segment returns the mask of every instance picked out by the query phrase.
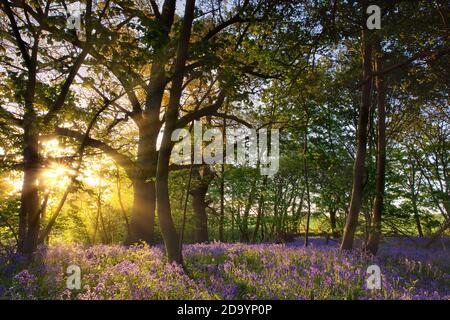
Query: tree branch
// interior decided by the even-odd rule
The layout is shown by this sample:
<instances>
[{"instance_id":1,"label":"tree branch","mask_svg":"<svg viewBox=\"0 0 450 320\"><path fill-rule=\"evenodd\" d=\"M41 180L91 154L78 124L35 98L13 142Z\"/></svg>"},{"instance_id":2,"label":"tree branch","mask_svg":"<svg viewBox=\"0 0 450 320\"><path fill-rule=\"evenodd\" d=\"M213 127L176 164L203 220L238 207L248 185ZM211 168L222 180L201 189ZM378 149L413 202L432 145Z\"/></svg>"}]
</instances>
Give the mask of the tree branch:
<instances>
[{"instance_id":1,"label":"tree branch","mask_svg":"<svg viewBox=\"0 0 450 320\"><path fill-rule=\"evenodd\" d=\"M225 99L225 92L222 90L219 94L216 102L206 107L190 112L182 117L177 121L176 126L178 128L182 128L184 127L191 122L195 120L197 120L205 116L210 116L214 115L221 106L222 106Z\"/></svg>"},{"instance_id":2,"label":"tree branch","mask_svg":"<svg viewBox=\"0 0 450 320\"><path fill-rule=\"evenodd\" d=\"M0 107L0 118L1 118L13 125L22 126L23 122L23 120L15 117L11 112L5 109L1 106Z\"/></svg>"},{"instance_id":3,"label":"tree branch","mask_svg":"<svg viewBox=\"0 0 450 320\"><path fill-rule=\"evenodd\" d=\"M450 46L449 46L436 50L426 50L416 54L411 57L390 66L378 72L374 72L368 77L357 84L354 89L357 89L361 87L371 81L372 77L386 75L398 69L408 65L419 59L423 59L428 57L432 60L436 60L450 53Z\"/></svg>"},{"instance_id":4,"label":"tree branch","mask_svg":"<svg viewBox=\"0 0 450 320\"><path fill-rule=\"evenodd\" d=\"M134 169L135 165L133 161L129 158L107 144L99 140L88 137L86 137L86 145L92 147L96 148L101 150L107 154L123 168L126 172L130 179L134 178L135 171ZM59 135L75 139L79 141L83 141L85 135L72 129L57 127L55 133Z\"/></svg>"},{"instance_id":5,"label":"tree branch","mask_svg":"<svg viewBox=\"0 0 450 320\"><path fill-rule=\"evenodd\" d=\"M21 52L23 58L28 69L30 70L33 68L31 58L24 42L20 34L20 32L12 10L7 0L1 0L2 3L4 8L4 11L8 17L10 21L14 36L16 38L17 44Z\"/></svg>"},{"instance_id":6,"label":"tree branch","mask_svg":"<svg viewBox=\"0 0 450 320\"><path fill-rule=\"evenodd\" d=\"M253 125L252 125L248 122L234 115L223 113L222 113L217 112L212 115L215 116L225 119L232 120L245 126L249 128L253 128Z\"/></svg>"}]
</instances>

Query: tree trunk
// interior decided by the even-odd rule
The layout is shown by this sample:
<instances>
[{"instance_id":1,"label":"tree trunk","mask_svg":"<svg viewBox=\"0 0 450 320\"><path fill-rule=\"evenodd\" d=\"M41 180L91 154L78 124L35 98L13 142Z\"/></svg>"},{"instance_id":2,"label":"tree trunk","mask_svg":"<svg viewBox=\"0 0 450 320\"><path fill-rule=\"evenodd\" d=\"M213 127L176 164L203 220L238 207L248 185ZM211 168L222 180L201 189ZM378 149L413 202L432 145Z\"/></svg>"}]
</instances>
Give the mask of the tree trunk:
<instances>
[{"instance_id":1,"label":"tree trunk","mask_svg":"<svg viewBox=\"0 0 450 320\"><path fill-rule=\"evenodd\" d=\"M36 249L40 224L39 196L38 187L39 165L39 146L38 142L39 134L34 107L37 67L37 61L40 31L32 35L34 42L31 48L31 55L21 36L21 32L17 24L16 19L8 1L2 1L2 10L9 19L11 30L27 69L27 77L26 86L23 98L24 99L23 132L23 142L24 146L23 151L24 172L21 196L21 205L19 215L18 252L30 254Z\"/></svg>"},{"instance_id":2,"label":"tree trunk","mask_svg":"<svg viewBox=\"0 0 450 320\"><path fill-rule=\"evenodd\" d=\"M250 191L245 207L242 218L241 229L241 235L240 240L244 242L249 242L249 233L248 229L250 211L253 204L254 198L254 194L256 190L257 182L258 178L256 177L255 177L252 183Z\"/></svg>"},{"instance_id":3,"label":"tree trunk","mask_svg":"<svg viewBox=\"0 0 450 320\"><path fill-rule=\"evenodd\" d=\"M309 171L307 159L308 147L308 115L307 117L304 136L304 148L303 153L304 169L305 185L306 189L307 211L307 218L306 225L305 236L304 247L308 246L309 236L310 219L311 213L310 193L309 182Z\"/></svg>"},{"instance_id":4,"label":"tree trunk","mask_svg":"<svg viewBox=\"0 0 450 320\"><path fill-rule=\"evenodd\" d=\"M133 183L134 197L132 215L130 223L130 230L129 235L126 241L127 245L142 241L150 244L154 243L154 237L155 215L156 203L155 182L153 181L146 182L141 180L137 180Z\"/></svg>"},{"instance_id":5,"label":"tree trunk","mask_svg":"<svg viewBox=\"0 0 450 320\"><path fill-rule=\"evenodd\" d=\"M222 162L221 167L221 172L220 191L220 207L219 226L219 239L221 242L225 241L224 236L224 222L225 218L224 205L224 198L225 194L224 189L224 165Z\"/></svg>"},{"instance_id":6,"label":"tree trunk","mask_svg":"<svg viewBox=\"0 0 450 320\"><path fill-rule=\"evenodd\" d=\"M158 213L158 219L166 250L168 261L177 263L183 265L182 253L180 249L180 241L172 217L170 205L168 182L169 162L173 144L171 137L172 133L176 127L176 122L178 118L180 100L183 88L182 88L185 69L185 64L187 59L190 35L194 16L195 0L187 0L186 2L183 23L177 50L177 54L169 101L165 116L165 125L158 158L156 177L156 194Z\"/></svg>"},{"instance_id":7,"label":"tree trunk","mask_svg":"<svg viewBox=\"0 0 450 320\"><path fill-rule=\"evenodd\" d=\"M385 186L385 173L386 151L386 137L385 132L386 128L385 119L385 96L386 94L384 82L382 76L376 76L377 101L378 107L377 138L377 154L375 198L373 208L370 231L368 241L365 249L374 255L377 253L381 234L381 219L383 210ZM381 47L379 41L376 45L375 62L375 72L379 72L382 68L381 57Z\"/></svg>"},{"instance_id":8,"label":"tree trunk","mask_svg":"<svg viewBox=\"0 0 450 320\"><path fill-rule=\"evenodd\" d=\"M23 183L21 195L21 206L19 216L19 242L18 251L29 254L36 250L38 242L40 223L39 196L38 182L39 174L39 132L36 121L36 114L34 109L34 105L36 82L37 56L38 40L35 39L35 43L32 50L30 65L28 65L28 78L24 100L23 135L24 148L23 150L24 172Z\"/></svg>"},{"instance_id":9,"label":"tree trunk","mask_svg":"<svg viewBox=\"0 0 450 320\"><path fill-rule=\"evenodd\" d=\"M21 204L19 222L20 220L19 233L19 251L30 254L35 251L37 246L40 226L39 194L38 189L39 165L38 140L38 136L33 124L30 124L30 126L26 126L24 130L24 136L25 148L23 153L24 161L24 174L21 198Z\"/></svg>"},{"instance_id":10,"label":"tree trunk","mask_svg":"<svg viewBox=\"0 0 450 320\"><path fill-rule=\"evenodd\" d=\"M197 170L195 170L199 180L198 184L194 187L191 188L190 193L192 197L192 203L193 209L195 216L195 241L199 243L206 242L208 241L208 229L206 207L207 207L206 196L210 183L214 175L208 166L203 166Z\"/></svg>"},{"instance_id":11,"label":"tree trunk","mask_svg":"<svg viewBox=\"0 0 450 320\"><path fill-rule=\"evenodd\" d=\"M223 162L221 165L221 170L220 191L220 207L219 228L219 239L221 242L225 241L224 234L224 225L225 215L224 208L225 186L225 179L224 175L225 171L225 165ZM223 153L225 156L226 150L226 146L225 148L226 140L226 120L224 117L222 125L222 133Z\"/></svg>"},{"instance_id":12,"label":"tree trunk","mask_svg":"<svg viewBox=\"0 0 450 320\"><path fill-rule=\"evenodd\" d=\"M266 188L267 182L267 176L268 175L264 176L260 192L260 197L258 207L257 217L254 231L252 237L252 242L255 243L257 239L258 232L263 218L264 196L265 186Z\"/></svg>"},{"instance_id":13,"label":"tree trunk","mask_svg":"<svg viewBox=\"0 0 450 320\"><path fill-rule=\"evenodd\" d=\"M414 217L416 224L417 230L420 237L422 237L424 236L422 228L419 213L418 215L417 206L415 210L414 208Z\"/></svg>"},{"instance_id":14,"label":"tree trunk","mask_svg":"<svg viewBox=\"0 0 450 320\"><path fill-rule=\"evenodd\" d=\"M424 236L421 224L420 217L418 209L417 201L416 184L416 172L415 168L414 161L413 159L409 159L411 160L411 178L410 182L411 194L411 199L413 210L414 217L418 233L420 237Z\"/></svg>"},{"instance_id":15,"label":"tree trunk","mask_svg":"<svg viewBox=\"0 0 450 320\"><path fill-rule=\"evenodd\" d=\"M103 232L103 236L101 236L101 243L104 244L109 244L109 236L106 229L106 226L103 214L102 205L102 193L101 186L99 186L99 190L97 198L97 204L98 212L100 220L101 226Z\"/></svg>"},{"instance_id":16,"label":"tree trunk","mask_svg":"<svg viewBox=\"0 0 450 320\"><path fill-rule=\"evenodd\" d=\"M234 196L232 192L231 205L231 242L234 242L235 238L234 236L235 224L235 217L234 200Z\"/></svg>"},{"instance_id":17,"label":"tree trunk","mask_svg":"<svg viewBox=\"0 0 450 320\"><path fill-rule=\"evenodd\" d=\"M273 222L271 226L271 234L275 236L276 238L280 238L281 234L280 229L281 222L280 224L279 204L281 203L283 191L283 185L280 183L278 183L277 190L274 203L273 210L274 217Z\"/></svg>"},{"instance_id":18,"label":"tree trunk","mask_svg":"<svg viewBox=\"0 0 450 320\"><path fill-rule=\"evenodd\" d=\"M296 235L298 233L302 215L303 202L304 202L305 195L305 191L306 187L303 187L301 191L300 197L300 201L294 214L293 223L293 231Z\"/></svg>"},{"instance_id":19,"label":"tree trunk","mask_svg":"<svg viewBox=\"0 0 450 320\"><path fill-rule=\"evenodd\" d=\"M139 131L138 152L136 164L136 169L132 178L133 184L134 197L130 223L129 234L125 242L128 245L142 241L150 244L154 244L154 235L156 204L156 190L155 183L157 160L158 154L156 148L160 125L157 122L159 116L159 112L155 114L155 109L160 110L153 105L148 109L146 117L141 120L138 125Z\"/></svg>"},{"instance_id":20,"label":"tree trunk","mask_svg":"<svg viewBox=\"0 0 450 320\"><path fill-rule=\"evenodd\" d=\"M126 238L127 240L130 236L130 225L125 207L123 203L121 190L121 186L119 169L117 166L116 177L116 181L117 193L118 199L122 214L123 217L125 222L127 235Z\"/></svg>"},{"instance_id":21,"label":"tree trunk","mask_svg":"<svg viewBox=\"0 0 450 320\"><path fill-rule=\"evenodd\" d=\"M241 205L239 202L238 205L236 213L236 221L235 219L236 224L239 234L239 241L243 242L242 241L241 236L242 238L241 225L242 221L241 214Z\"/></svg>"},{"instance_id":22,"label":"tree trunk","mask_svg":"<svg viewBox=\"0 0 450 320\"><path fill-rule=\"evenodd\" d=\"M96 218L94 226L94 228L92 240L92 243L94 246L96 241L98 229L100 216L100 211L98 205L97 207Z\"/></svg>"},{"instance_id":23,"label":"tree trunk","mask_svg":"<svg viewBox=\"0 0 450 320\"><path fill-rule=\"evenodd\" d=\"M179 248L179 238L172 218L170 204L168 184L168 164L170 152L167 156L162 154L167 152L162 147L160 151L156 184L156 195L158 211L158 220L163 238L168 259L169 262L174 262L182 264L182 257ZM167 149L167 146L163 147Z\"/></svg>"},{"instance_id":24,"label":"tree trunk","mask_svg":"<svg viewBox=\"0 0 450 320\"><path fill-rule=\"evenodd\" d=\"M336 218L336 214L337 210L333 209L331 209L330 211L329 209L330 221L330 222L332 233L333 238L337 239L339 236L338 232L337 231Z\"/></svg>"},{"instance_id":25,"label":"tree trunk","mask_svg":"<svg viewBox=\"0 0 450 320\"><path fill-rule=\"evenodd\" d=\"M370 80L364 83L362 90L362 101L359 114L357 133L357 149L353 168L352 195L346 222L344 229L343 237L341 245L341 250L349 250L353 248L353 243L359 215L362 203L363 191L363 180L367 143L367 138L368 124L371 101L371 91L372 81ZM372 49L368 37L367 30L362 30L362 39L363 47L362 51L363 63L363 80L367 80L371 73L371 53ZM364 6L364 12L367 7Z\"/></svg>"},{"instance_id":26,"label":"tree trunk","mask_svg":"<svg viewBox=\"0 0 450 320\"><path fill-rule=\"evenodd\" d=\"M192 203L193 209L195 216L195 233L194 237L196 242L199 243L208 242L207 212L206 214L206 200L205 202L206 194L208 189L208 185L202 182L200 185L192 189L191 188Z\"/></svg>"}]
</instances>

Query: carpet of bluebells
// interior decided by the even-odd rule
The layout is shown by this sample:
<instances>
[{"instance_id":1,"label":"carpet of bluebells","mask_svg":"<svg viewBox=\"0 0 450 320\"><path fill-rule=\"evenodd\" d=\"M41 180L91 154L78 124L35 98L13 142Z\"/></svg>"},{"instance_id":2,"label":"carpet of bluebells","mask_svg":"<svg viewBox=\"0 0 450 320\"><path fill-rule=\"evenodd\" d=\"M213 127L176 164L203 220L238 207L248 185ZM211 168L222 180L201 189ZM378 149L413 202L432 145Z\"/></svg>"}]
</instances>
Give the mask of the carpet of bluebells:
<instances>
[{"instance_id":1,"label":"carpet of bluebells","mask_svg":"<svg viewBox=\"0 0 450 320\"><path fill-rule=\"evenodd\" d=\"M441 299L450 300L450 254L445 246L449 239L443 240L430 249L424 249L422 241L391 238L384 239L378 257L370 257L357 250L351 253L339 251L336 243L327 243L322 239L314 239L306 249L300 240L289 244L241 244L219 243L184 245L185 271L177 265L166 263L163 251L160 246L151 247L144 245L125 247L117 245L101 245L85 248L75 245L57 245L49 247L41 247L30 262L20 255L0 254L0 299ZM382 273L382 288L377 290L366 289L367 267L373 264L379 265ZM66 286L66 268L73 263L81 268L81 290L69 290Z\"/></svg>"}]
</instances>

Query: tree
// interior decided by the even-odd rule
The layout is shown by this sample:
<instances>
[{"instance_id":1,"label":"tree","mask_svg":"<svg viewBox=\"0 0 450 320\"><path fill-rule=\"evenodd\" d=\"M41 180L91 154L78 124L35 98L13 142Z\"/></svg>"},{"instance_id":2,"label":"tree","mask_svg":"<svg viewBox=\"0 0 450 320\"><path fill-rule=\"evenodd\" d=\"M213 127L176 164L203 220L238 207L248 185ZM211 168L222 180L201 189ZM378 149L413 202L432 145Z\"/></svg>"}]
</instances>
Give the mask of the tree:
<instances>
[{"instance_id":1,"label":"tree","mask_svg":"<svg viewBox=\"0 0 450 320\"><path fill-rule=\"evenodd\" d=\"M381 234L381 218L383 210L383 205L385 189L385 182L386 140L386 126L385 122L386 117L385 112L385 90L382 76L376 76L377 106L378 115L377 122L377 134L376 157L376 182L375 197L372 214L370 231L368 241L365 248L371 253L375 255L377 252ZM375 73L382 71L381 52L381 46L379 42L374 45L375 65Z\"/></svg>"},{"instance_id":2,"label":"tree","mask_svg":"<svg viewBox=\"0 0 450 320\"><path fill-rule=\"evenodd\" d=\"M9 124L15 126L20 126L23 130L22 140L23 144L23 171L24 175L22 188L18 238L18 250L25 253L31 253L36 249L40 227L40 211L39 188L38 183L41 158L39 151L39 136L49 125L53 125L65 104L70 97L70 90L75 78L93 43L98 36L98 32L93 32L93 24L102 20L102 15L94 16L92 12L92 1L87 1L85 31L86 41L80 53L71 50L67 53L62 53L59 58L52 55L54 51L51 46L42 48L42 43L46 41L51 43L54 39L44 33L42 28L28 15L28 11L22 8L14 8L9 1L3 0L1 9L7 20L7 24L3 24L3 33L11 35L6 38L10 52L17 50L23 62L23 69L19 61L13 61L10 65L7 59L2 59L11 73L11 88L15 93L8 102L17 104L21 110L22 115L20 119L6 109L2 108L2 114ZM48 84L42 82L39 77L39 73L45 71L45 63L54 63L59 59L65 61L73 60L72 65L62 73L64 80L57 89L52 92ZM60 8L51 8L49 1L44 8L38 3L33 4L45 19L49 19L50 14L59 13ZM44 106L44 116L39 109L39 104ZM14 74L11 68L20 71Z\"/></svg>"},{"instance_id":3,"label":"tree","mask_svg":"<svg viewBox=\"0 0 450 320\"><path fill-rule=\"evenodd\" d=\"M357 147L353 170L353 180L351 201L345 226L341 245L341 249L345 250L352 249L355 232L358 220L358 216L361 208L363 195L363 179L367 145L367 135L371 101L372 84L371 80L365 82L362 88L361 104L358 121L357 134ZM362 78L364 80L371 77L372 71L371 61L372 57L372 45L369 30L362 30L361 38L362 46L362 63L363 67ZM367 6L367 1L365 1L361 9L365 14Z\"/></svg>"}]
</instances>

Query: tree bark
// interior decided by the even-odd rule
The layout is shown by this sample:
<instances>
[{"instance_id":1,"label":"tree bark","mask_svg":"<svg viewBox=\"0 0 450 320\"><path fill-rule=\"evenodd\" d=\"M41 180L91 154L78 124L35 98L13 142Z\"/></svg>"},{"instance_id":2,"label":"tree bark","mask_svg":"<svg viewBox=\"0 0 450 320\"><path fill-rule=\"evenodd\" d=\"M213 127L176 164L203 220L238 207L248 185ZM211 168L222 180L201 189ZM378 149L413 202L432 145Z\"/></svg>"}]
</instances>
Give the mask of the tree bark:
<instances>
[{"instance_id":1,"label":"tree bark","mask_svg":"<svg viewBox=\"0 0 450 320\"><path fill-rule=\"evenodd\" d=\"M257 217L255 226L252 237L252 242L255 243L257 239L258 234L262 219L263 219L264 196L264 194L265 188L267 184L267 176L264 176L262 184L260 191L260 195L258 207Z\"/></svg>"},{"instance_id":2,"label":"tree bark","mask_svg":"<svg viewBox=\"0 0 450 320\"><path fill-rule=\"evenodd\" d=\"M413 158L412 160L411 158L411 178L410 182L411 194L411 199L413 210L413 214L419 236L422 237L424 236L422 227L417 203L416 182L416 176L415 178L416 172Z\"/></svg>"},{"instance_id":3,"label":"tree bark","mask_svg":"<svg viewBox=\"0 0 450 320\"><path fill-rule=\"evenodd\" d=\"M123 203L121 189L121 185L119 169L117 166L116 177L116 186L117 190L118 200L121 210L126 226L126 230L127 234L126 238L127 240L130 234L130 225L125 207Z\"/></svg>"},{"instance_id":4,"label":"tree bark","mask_svg":"<svg viewBox=\"0 0 450 320\"><path fill-rule=\"evenodd\" d=\"M96 218L95 222L93 235L92 240L92 244L96 245L95 244L97 236L98 229L100 217L100 213L101 209L98 202L97 203Z\"/></svg>"},{"instance_id":5,"label":"tree bark","mask_svg":"<svg viewBox=\"0 0 450 320\"><path fill-rule=\"evenodd\" d=\"M155 215L156 203L155 182L153 181L145 182L140 179L136 179L133 183L134 198L133 203L132 214L129 228L130 230L129 235L125 242L128 245L142 241L150 244L154 243L154 237Z\"/></svg>"},{"instance_id":6,"label":"tree bark","mask_svg":"<svg viewBox=\"0 0 450 320\"><path fill-rule=\"evenodd\" d=\"M249 195L244 210L242 218L241 229L241 233L240 240L244 242L249 242L249 234L248 230L249 224L248 226L250 211L254 201L254 194L256 190L258 177L255 177L252 183Z\"/></svg>"},{"instance_id":7,"label":"tree bark","mask_svg":"<svg viewBox=\"0 0 450 320\"><path fill-rule=\"evenodd\" d=\"M224 238L224 225L225 215L224 208L225 186L225 180L224 176L225 170L225 165L223 162L221 165L221 170L220 191L220 207L219 228L219 239L222 243L225 239ZM226 144L226 119L224 118L223 117L222 130L223 155L225 155L226 151L225 142Z\"/></svg>"},{"instance_id":8,"label":"tree bark","mask_svg":"<svg viewBox=\"0 0 450 320\"><path fill-rule=\"evenodd\" d=\"M139 130L138 152L133 181L134 198L130 224L130 232L125 244L132 244L141 241L151 244L154 242L154 232L156 208L156 189L155 185L157 161L158 153L156 148L160 125L159 120L159 111L156 115L154 109L160 110L151 104L147 112L147 116L137 122ZM153 97L152 103L159 103L155 101L155 97Z\"/></svg>"},{"instance_id":9,"label":"tree bark","mask_svg":"<svg viewBox=\"0 0 450 320\"><path fill-rule=\"evenodd\" d=\"M424 236L420 219L420 217L418 213L417 206L416 207L414 210L414 217L417 229L420 238Z\"/></svg>"},{"instance_id":10,"label":"tree bark","mask_svg":"<svg viewBox=\"0 0 450 320\"><path fill-rule=\"evenodd\" d=\"M330 219L330 223L332 232L333 239L334 237L335 239L339 237L339 235L337 231L336 216L336 212L338 211L334 209L330 209L332 210L329 210Z\"/></svg>"},{"instance_id":11,"label":"tree bark","mask_svg":"<svg viewBox=\"0 0 450 320\"><path fill-rule=\"evenodd\" d=\"M351 250L353 247L353 243L359 215L362 203L363 191L363 181L367 144L368 123L371 103L371 92L372 82L367 80L362 89L362 100L359 115L357 133L357 149L353 168L352 195L346 222L344 229L343 237L341 245L341 250ZM363 79L365 79L371 75L371 57L372 47L367 35L368 31L363 29L362 34L362 40L363 46L362 50L363 70ZM365 6L364 6L364 13L366 8Z\"/></svg>"},{"instance_id":12,"label":"tree bark","mask_svg":"<svg viewBox=\"0 0 450 320\"><path fill-rule=\"evenodd\" d=\"M310 195L309 176L309 169L307 160L308 146L308 115L307 117L304 136L304 148L303 153L304 169L305 185L306 189L307 211L307 217L305 235L304 246L306 247L308 246L309 238L309 229L310 225L311 209Z\"/></svg>"},{"instance_id":13,"label":"tree bark","mask_svg":"<svg viewBox=\"0 0 450 320\"><path fill-rule=\"evenodd\" d=\"M385 185L385 173L386 151L386 145L385 102L386 90L382 76L376 76L377 103L378 107L377 136L377 150L375 198L373 207L370 231L368 241L366 246L366 250L374 255L377 253L381 234L381 224L384 201ZM379 72L382 68L381 55L381 46L379 42L375 45L375 72Z\"/></svg>"},{"instance_id":14,"label":"tree bark","mask_svg":"<svg viewBox=\"0 0 450 320\"><path fill-rule=\"evenodd\" d=\"M19 220L20 221L19 232L19 251L29 254L35 251L37 246L40 224L39 196L38 187L39 165L38 142L38 138L33 124L29 127L25 128L24 136L25 148L23 153L24 161L24 174L21 198L21 204Z\"/></svg>"},{"instance_id":15,"label":"tree bark","mask_svg":"<svg viewBox=\"0 0 450 320\"><path fill-rule=\"evenodd\" d=\"M293 226L293 231L296 235L298 233L302 215L302 212L305 195L306 187L304 186L301 191L300 197L300 201L295 212L294 211Z\"/></svg>"},{"instance_id":16,"label":"tree bark","mask_svg":"<svg viewBox=\"0 0 450 320\"><path fill-rule=\"evenodd\" d=\"M194 237L196 242L199 243L208 242L208 228L206 208L207 206L206 200L206 195L209 187L209 183L211 178L211 173L208 167L201 168L204 172L199 175L201 180L196 187L191 188L192 203L193 209L195 216L195 232Z\"/></svg>"},{"instance_id":17,"label":"tree bark","mask_svg":"<svg viewBox=\"0 0 450 320\"><path fill-rule=\"evenodd\" d=\"M232 192L231 205L231 242L234 242L235 238L234 234L235 228L235 217L234 200L234 196Z\"/></svg>"}]
</instances>

